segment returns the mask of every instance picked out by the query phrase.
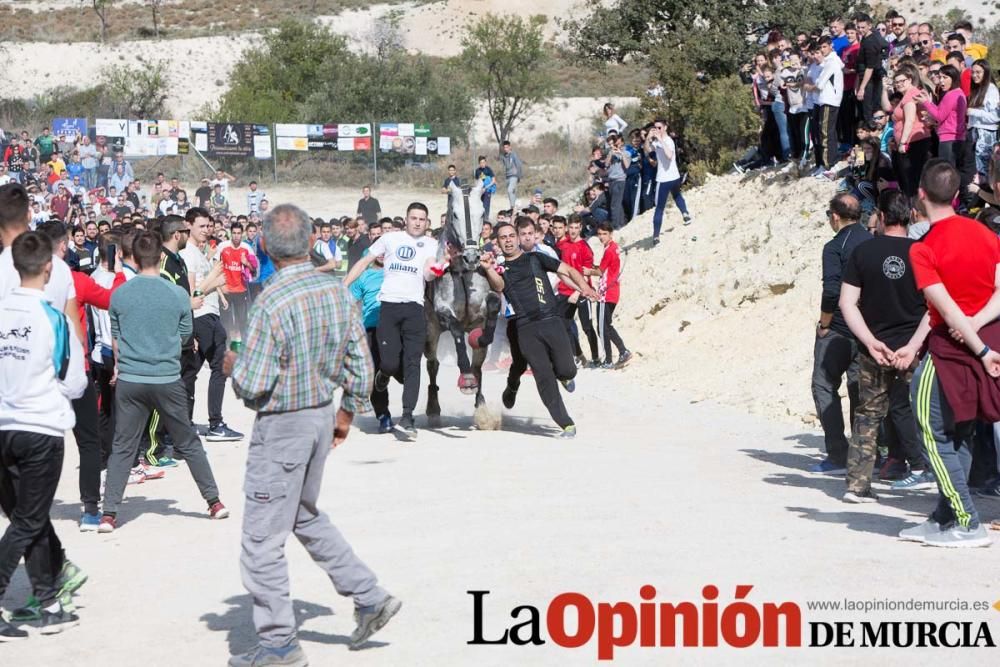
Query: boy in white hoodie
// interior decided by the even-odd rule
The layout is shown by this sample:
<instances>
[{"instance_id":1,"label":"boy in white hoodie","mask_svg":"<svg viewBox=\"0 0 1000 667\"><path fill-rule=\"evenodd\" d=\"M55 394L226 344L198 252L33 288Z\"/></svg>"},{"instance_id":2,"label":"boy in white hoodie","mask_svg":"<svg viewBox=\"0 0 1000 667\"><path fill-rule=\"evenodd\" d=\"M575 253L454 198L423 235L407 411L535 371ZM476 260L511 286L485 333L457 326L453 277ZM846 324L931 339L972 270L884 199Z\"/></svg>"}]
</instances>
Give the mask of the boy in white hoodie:
<instances>
[{"instance_id":1,"label":"boy in white hoodie","mask_svg":"<svg viewBox=\"0 0 1000 667\"><path fill-rule=\"evenodd\" d=\"M64 450L64 433L76 424L71 400L82 396L87 383L82 346L63 313L52 306L43 292L53 270L52 243L45 235L29 231L17 237L9 250L21 284L0 301L0 413L0 506L11 521L0 541L0 600L22 556L25 560L27 572L42 611L35 624L43 634L52 634L75 624L79 619L59 602L59 576L64 563L62 546L48 517L61 473ZM8 624L0 616L0 638L7 640L27 637L27 633Z\"/></svg>"}]
</instances>

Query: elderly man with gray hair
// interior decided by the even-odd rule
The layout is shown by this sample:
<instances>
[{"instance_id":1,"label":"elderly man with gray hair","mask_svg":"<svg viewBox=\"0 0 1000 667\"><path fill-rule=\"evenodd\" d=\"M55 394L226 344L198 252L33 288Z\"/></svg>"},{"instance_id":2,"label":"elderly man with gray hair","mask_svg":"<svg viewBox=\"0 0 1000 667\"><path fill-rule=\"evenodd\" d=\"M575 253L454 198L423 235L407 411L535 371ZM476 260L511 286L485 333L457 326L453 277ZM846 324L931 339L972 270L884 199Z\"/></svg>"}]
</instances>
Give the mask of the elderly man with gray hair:
<instances>
[{"instance_id":1,"label":"elderly man with gray hair","mask_svg":"<svg viewBox=\"0 0 1000 667\"><path fill-rule=\"evenodd\" d=\"M293 532L317 564L327 573L339 594L354 597L356 627L350 638L350 649L358 648L397 613L402 603L378 586L375 574L355 555L348 542L317 506L327 452L345 441L355 413L368 411L374 373L360 313L340 280L314 269L309 254L312 243L312 219L294 205L281 205L266 213L263 220L263 246L277 270L250 310L245 348L241 354L227 353L225 371L231 375L235 392L257 415L249 445L245 482L246 504L242 532L241 570L244 584L252 596L259 645L245 654L232 657L229 666L259 667L264 665L303 666L309 664L297 640L284 547L288 535ZM333 406L334 391L344 389L339 410Z\"/></svg>"}]
</instances>

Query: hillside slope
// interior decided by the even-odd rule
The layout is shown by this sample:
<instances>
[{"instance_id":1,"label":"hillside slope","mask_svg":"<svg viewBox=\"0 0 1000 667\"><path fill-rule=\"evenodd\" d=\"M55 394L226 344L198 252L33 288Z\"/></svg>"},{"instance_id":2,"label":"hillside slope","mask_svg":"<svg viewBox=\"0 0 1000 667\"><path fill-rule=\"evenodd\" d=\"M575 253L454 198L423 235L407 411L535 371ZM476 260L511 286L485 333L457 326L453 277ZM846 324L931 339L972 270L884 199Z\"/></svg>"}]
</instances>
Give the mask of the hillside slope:
<instances>
[{"instance_id":1,"label":"hillside slope","mask_svg":"<svg viewBox=\"0 0 1000 667\"><path fill-rule=\"evenodd\" d=\"M678 390L693 401L712 400L779 420L812 423L814 418L810 388L813 340L819 305L821 247L832 235L824 214L834 188L830 182L770 175L713 177L706 185L684 194L696 222L682 227L679 214L672 205L666 212L661 245L650 248L651 212L636 219L619 234L619 243L626 251L621 304L616 312L616 325L628 346L642 356L625 371L638 383L652 390Z\"/></svg>"}]
</instances>

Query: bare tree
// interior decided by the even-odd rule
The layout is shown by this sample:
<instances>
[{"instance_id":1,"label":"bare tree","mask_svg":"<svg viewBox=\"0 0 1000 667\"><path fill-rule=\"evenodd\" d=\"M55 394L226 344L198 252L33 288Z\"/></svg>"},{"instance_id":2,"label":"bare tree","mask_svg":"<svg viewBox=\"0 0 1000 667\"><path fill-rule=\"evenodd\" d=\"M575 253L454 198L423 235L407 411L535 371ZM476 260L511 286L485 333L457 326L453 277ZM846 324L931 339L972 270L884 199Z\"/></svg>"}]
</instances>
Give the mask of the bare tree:
<instances>
[{"instance_id":1,"label":"bare tree","mask_svg":"<svg viewBox=\"0 0 1000 667\"><path fill-rule=\"evenodd\" d=\"M159 29L159 14L165 0L145 0L151 9L154 33L155 37L159 38L160 34Z\"/></svg>"},{"instance_id":2,"label":"bare tree","mask_svg":"<svg viewBox=\"0 0 1000 667\"><path fill-rule=\"evenodd\" d=\"M107 42L107 32L109 24L110 13L114 0L90 0L93 9L100 21L101 25L101 43ZM85 2L88 0L81 0Z\"/></svg>"}]
</instances>

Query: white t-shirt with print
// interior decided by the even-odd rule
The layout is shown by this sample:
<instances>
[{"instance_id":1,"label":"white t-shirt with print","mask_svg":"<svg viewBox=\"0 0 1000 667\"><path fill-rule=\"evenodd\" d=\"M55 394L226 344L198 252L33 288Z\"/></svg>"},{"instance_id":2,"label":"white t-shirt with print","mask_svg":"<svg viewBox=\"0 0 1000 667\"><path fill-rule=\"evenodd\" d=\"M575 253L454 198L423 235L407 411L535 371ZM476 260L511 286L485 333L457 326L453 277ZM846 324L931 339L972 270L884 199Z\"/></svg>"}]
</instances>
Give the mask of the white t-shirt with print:
<instances>
[{"instance_id":1,"label":"white t-shirt with print","mask_svg":"<svg viewBox=\"0 0 1000 667\"><path fill-rule=\"evenodd\" d=\"M384 280L379 296L380 302L395 303L424 303L424 271L428 261L436 258L438 247L437 241L428 236L413 237L405 231L396 231L381 235L369 248L369 255L377 256L384 255Z\"/></svg>"}]
</instances>

